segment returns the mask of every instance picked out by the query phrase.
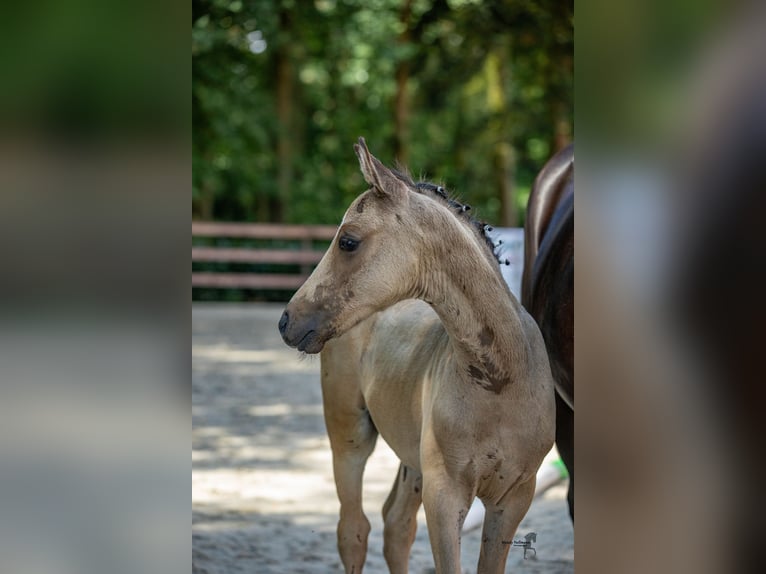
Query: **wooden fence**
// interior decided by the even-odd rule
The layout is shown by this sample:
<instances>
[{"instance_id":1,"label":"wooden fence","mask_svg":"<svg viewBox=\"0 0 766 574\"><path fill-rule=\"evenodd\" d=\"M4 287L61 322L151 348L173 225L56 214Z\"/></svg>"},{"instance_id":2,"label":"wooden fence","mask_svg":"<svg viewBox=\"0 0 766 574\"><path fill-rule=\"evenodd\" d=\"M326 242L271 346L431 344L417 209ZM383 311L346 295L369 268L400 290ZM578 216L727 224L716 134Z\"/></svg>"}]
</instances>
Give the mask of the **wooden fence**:
<instances>
[{"instance_id":1,"label":"wooden fence","mask_svg":"<svg viewBox=\"0 0 766 574\"><path fill-rule=\"evenodd\" d=\"M284 272L192 272L192 287L297 290L307 278L326 250L327 242L333 238L337 228L331 225L294 225L210 222L192 222L192 262L268 264L270 268L288 267ZM237 247L213 245L200 246L194 244L194 238L213 238L212 243L224 243L231 240L258 240L258 247ZM289 272L290 267L294 270L298 266L299 272Z\"/></svg>"}]
</instances>

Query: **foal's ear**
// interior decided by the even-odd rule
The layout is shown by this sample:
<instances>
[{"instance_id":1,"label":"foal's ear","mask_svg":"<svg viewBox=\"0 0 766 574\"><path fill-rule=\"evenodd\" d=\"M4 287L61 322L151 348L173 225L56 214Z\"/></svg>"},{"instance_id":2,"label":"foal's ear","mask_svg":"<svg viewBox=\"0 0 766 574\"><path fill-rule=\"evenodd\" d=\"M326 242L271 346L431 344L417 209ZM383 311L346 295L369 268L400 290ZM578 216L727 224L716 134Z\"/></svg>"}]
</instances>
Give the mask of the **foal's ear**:
<instances>
[{"instance_id":1,"label":"foal's ear","mask_svg":"<svg viewBox=\"0 0 766 574\"><path fill-rule=\"evenodd\" d=\"M407 192L407 189L403 182L398 178L381 162L370 153L366 145L364 138L360 137L357 144L354 144L354 149L359 160L360 168L366 182L378 193L382 195L396 197Z\"/></svg>"}]
</instances>

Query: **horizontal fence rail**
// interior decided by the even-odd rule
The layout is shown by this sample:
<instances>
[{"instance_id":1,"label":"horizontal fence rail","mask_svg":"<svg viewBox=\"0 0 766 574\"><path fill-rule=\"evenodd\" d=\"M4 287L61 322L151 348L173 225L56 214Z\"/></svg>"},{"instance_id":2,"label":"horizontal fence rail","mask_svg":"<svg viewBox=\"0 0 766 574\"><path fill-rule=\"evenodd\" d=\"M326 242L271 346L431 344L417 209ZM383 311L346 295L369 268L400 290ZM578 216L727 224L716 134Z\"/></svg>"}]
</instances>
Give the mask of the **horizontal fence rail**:
<instances>
[{"instance_id":1,"label":"horizontal fence rail","mask_svg":"<svg viewBox=\"0 0 766 574\"><path fill-rule=\"evenodd\" d=\"M260 263L293 264L317 264L321 259L323 253L315 250L285 250L277 249L273 250L263 249L234 248L198 247L192 247L192 261L219 262Z\"/></svg>"},{"instance_id":2,"label":"horizontal fence rail","mask_svg":"<svg viewBox=\"0 0 766 574\"><path fill-rule=\"evenodd\" d=\"M332 225L304 225L282 224L210 222L192 222L192 235L202 237L230 237L263 239L328 240L333 238L337 227Z\"/></svg>"},{"instance_id":3,"label":"horizontal fence rail","mask_svg":"<svg viewBox=\"0 0 766 574\"><path fill-rule=\"evenodd\" d=\"M268 271L259 272L205 271L192 271L192 287L228 289L298 290L325 253L327 242L334 238L337 227L330 225L293 225L250 223L192 222L192 264L245 264L266 266ZM231 240L244 241L250 240L259 242L259 246L231 246ZM205 245L195 245L195 239L205 238ZM285 271L273 272L275 267L285 267Z\"/></svg>"}]
</instances>

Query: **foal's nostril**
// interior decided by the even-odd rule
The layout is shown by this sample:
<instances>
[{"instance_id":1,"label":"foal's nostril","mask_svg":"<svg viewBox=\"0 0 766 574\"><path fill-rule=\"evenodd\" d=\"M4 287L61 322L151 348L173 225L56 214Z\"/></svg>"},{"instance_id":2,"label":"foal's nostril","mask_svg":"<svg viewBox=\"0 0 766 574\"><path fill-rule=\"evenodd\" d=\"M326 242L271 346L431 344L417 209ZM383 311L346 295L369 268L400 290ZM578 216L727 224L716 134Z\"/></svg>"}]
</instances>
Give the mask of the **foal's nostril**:
<instances>
[{"instance_id":1,"label":"foal's nostril","mask_svg":"<svg viewBox=\"0 0 766 574\"><path fill-rule=\"evenodd\" d=\"M287 311L284 311L279 321L278 326L280 334L284 335L289 320L289 316Z\"/></svg>"}]
</instances>

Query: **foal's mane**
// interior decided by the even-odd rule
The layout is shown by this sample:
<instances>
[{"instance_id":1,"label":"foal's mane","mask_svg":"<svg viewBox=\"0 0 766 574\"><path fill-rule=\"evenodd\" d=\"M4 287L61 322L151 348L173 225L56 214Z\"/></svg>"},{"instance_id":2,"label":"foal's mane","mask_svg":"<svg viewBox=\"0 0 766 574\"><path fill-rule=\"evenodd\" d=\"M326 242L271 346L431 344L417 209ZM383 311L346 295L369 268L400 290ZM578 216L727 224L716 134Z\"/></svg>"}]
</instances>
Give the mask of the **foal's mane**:
<instances>
[{"instance_id":1,"label":"foal's mane","mask_svg":"<svg viewBox=\"0 0 766 574\"><path fill-rule=\"evenodd\" d=\"M495 241L490 234L495 229L484 221L477 220L470 214L471 206L460 202L449 195L443 186L424 181L414 182L407 172L391 168L392 173L410 188L421 194L440 202L448 207L450 212L457 218L463 221L473 228L484 241L492 256L498 263L507 265L510 263L508 259L501 256L500 249L502 245L502 240Z\"/></svg>"}]
</instances>

